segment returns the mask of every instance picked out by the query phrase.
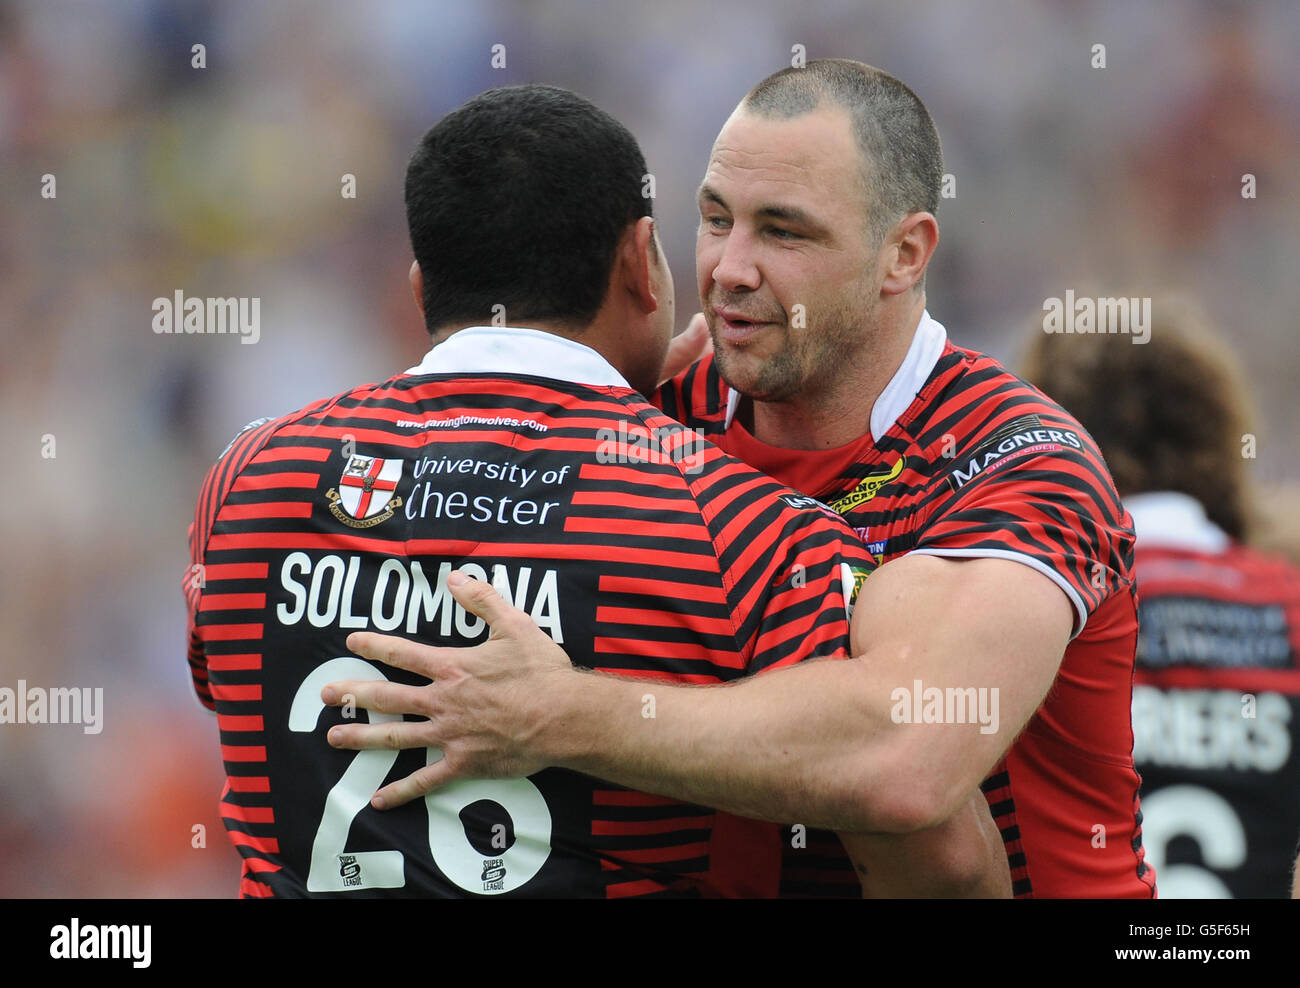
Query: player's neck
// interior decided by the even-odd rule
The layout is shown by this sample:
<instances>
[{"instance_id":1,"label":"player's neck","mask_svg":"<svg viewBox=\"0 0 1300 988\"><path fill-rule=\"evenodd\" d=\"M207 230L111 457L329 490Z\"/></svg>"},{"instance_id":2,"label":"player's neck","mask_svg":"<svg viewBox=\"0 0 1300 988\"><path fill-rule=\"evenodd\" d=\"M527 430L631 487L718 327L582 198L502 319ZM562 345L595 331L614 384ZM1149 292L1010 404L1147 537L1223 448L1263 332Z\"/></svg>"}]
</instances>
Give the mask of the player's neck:
<instances>
[{"instance_id":1,"label":"player's neck","mask_svg":"<svg viewBox=\"0 0 1300 988\"><path fill-rule=\"evenodd\" d=\"M923 294L909 310L876 328L876 346L863 349L839 365L836 376L827 387L780 402L755 402L745 399L738 410L741 420L755 438L771 446L792 449L824 450L842 446L870 433L871 413L876 401L901 365L911 344L925 304Z\"/></svg>"},{"instance_id":2,"label":"player's neck","mask_svg":"<svg viewBox=\"0 0 1300 988\"><path fill-rule=\"evenodd\" d=\"M753 402L743 399L737 415L754 437L769 446L790 449L825 450L850 443L868 432L871 403L853 402L851 407L836 403L794 401L780 402Z\"/></svg>"}]
</instances>

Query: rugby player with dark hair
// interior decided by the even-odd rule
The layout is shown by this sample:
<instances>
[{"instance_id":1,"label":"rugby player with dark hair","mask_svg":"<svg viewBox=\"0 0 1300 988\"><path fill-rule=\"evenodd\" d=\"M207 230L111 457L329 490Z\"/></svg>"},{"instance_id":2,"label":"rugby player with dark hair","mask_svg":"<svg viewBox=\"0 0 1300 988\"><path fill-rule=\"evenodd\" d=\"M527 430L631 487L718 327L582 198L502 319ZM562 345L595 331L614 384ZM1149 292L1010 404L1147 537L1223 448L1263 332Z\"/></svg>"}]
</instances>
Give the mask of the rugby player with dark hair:
<instances>
[{"instance_id":1,"label":"rugby player with dark hair","mask_svg":"<svg viewBox=\"0 0 1300 988\"><path fill-rule=\"evenodd\" d=\"M445 759L377 791L375 805L395 806L461 779L554 765L768 820L808 819L862 836L884 868L861 876L867 890L903 875L922 880L938 833L981 791L997 820L1017 896L1154 897L1156 876L1145 860L1129 717L1136 625L1131 525L1096 446L1064 409L984 355L956 345L926 310L925 271L940 238L936 218L943 164L936 129L922 102L900 80L859 62L826 58L765 78L736 108L715 142L699 195L697 278L714 352L674 379L660 395L663 410L746 461L835 509L860 535L882 565L864 584L852 620L852 661L809 663L717 689L662 688L653 725L638 724L626 711L637 686L616 677L573 669L559 647L479 580L458 588L457 598L495 628L489 643L469 649L428 648L391 637L357 634L349 647L427 676L431 686L375 690L349 681L361 706L428 717L387 730L349 724L333 742L348 748L439 745ZM806 848L787 848L782 894L857 894L844 853L810 837Z\"/></svg>"},{"instance_id":2,"label":"rugby player with dark hair","mask_svg":"<svg viewBox=\"0 0 1300 988\"><path fill-rule=\"evenodd\" d=\"M326 684L339 679L390 687L423 680L347 653L348 633L373 628L440 645L480 642L489 628L453 598L459 580L474 575L507 596L583 666L633 685L630 716L654 724L657 694L671 684L719 684L814 657L848 654L847 607L874 562L846 525L816 502L758 473L664 416L641 397L656 387L673 327L673 282L656 240L641 151L623 126L583 98L549 86L524 86L488 91L448 115L424 136L408 165L406 201L415 261L410 281L435 346L410 370L245 428L212 468L201 491L191 535L189 659L198 696L216 712L227 781L220 803L223 822L243 859L242 896L708 896L773 894L780 875L781 829L563 769L521 770L504 780L467 779L389 814L367 805L376 787L441 758L437 750L353 753L328 746L324 734L355 717L353 696L329 694ZM989 881L971 891L1009 894L1009 878L988 813L970 829ZM371 711L370 726L399 732L401 717Z\"/></svg>"},{"instance_id":3,"label":"rugby player with dark hair","mask_svg":"<svg viewBox=\"0 0 1300 988\"><path fill-rule=\"evenodd\" d=\"M1133 700L1134 759L1142 781L1145 845L1167 898L1287 898L1300 823L1300 571L1280 557L1249 546L1252 509L1247 446L1254 442L1244 379L1228 346L1211 332L1203 312L1185 300L1157 297L1153 300L1149 341L1139 346L1120 334L1116 310L1099 307L1095 335L1035 333L1026 357L1025 376L1079 417L1105 456L1136 530L1135 572L1140 583L1137 659Z\"/></svg>"}]
</instances>

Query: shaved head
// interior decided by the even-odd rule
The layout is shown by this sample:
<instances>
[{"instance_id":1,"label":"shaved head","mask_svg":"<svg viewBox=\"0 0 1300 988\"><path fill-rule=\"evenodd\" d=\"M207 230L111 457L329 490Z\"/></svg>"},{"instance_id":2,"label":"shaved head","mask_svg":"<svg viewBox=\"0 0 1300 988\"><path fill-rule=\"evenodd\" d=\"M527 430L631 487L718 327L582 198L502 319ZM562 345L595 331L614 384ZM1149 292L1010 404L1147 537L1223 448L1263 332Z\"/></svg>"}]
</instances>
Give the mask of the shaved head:
<instances>
[{"instance_id":1,"label":"shaved head","mask_svg":"<svg viewBox=\"0 0 1300 988\"><path fill-rule=\"evenodd\" d=\"M891 75L866 64L846 59L815 59L802 68L786 68L764 79L747 94L740 106L747 111L767 118L788 119L808 113L827 103L847 110L862 163L869 234L876 245L896 222L912 212L937 212L942 178L942 155L937 131L927 109L912 90Z\"/></svg>"}]
</instances>

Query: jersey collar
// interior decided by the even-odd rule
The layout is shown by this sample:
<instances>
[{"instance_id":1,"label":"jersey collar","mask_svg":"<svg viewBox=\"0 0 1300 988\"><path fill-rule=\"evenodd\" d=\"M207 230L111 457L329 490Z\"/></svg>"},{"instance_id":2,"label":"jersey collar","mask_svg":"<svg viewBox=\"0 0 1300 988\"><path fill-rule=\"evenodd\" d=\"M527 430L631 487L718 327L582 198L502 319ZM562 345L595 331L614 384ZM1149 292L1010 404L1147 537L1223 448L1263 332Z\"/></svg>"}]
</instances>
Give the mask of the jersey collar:
<instances>
[{"instance_id":1,"label":"jersey collar","mask_svg":"<svg viewBox=\"0 0 1300 988\"><path fill-rule=\"evenodd\" d=\"M471 326L457 331L428 351L421 363L407 370L409 375L446 374L513 374L547 378L585 385L631 388L627 381L599 352L581 343L544 331L520 327Z\"/></svg>"},{"instance_id":2,"label":"jersey collar","mask_svg":"<svg viewBox=\"0 0 1300 988\"><path fill-rule=\"evenodd\" d=\"M930 316L927 310L923 310L910 346L900 366L874 403L870 418L871 437L877 441L889 431L911 404L934 370L947 342L946 328ZM724 429L730 427L743 395L729 388Z\"/></svg>"},{"instance_id":3,"label":"jersey collar","mask_svg":"<svg viewBox=\"0 0 1300 988\"><path fill-rule=\"evenodd\" d=\"M1195 498L1181 492L1162 491L1144 493L1124 498L1124 505L1132 518L1138 547L1155 545L1217 554L1226 551L1230 541L1228 535L1208 518L1203 507Z\"/></svg>"}]
</instances>

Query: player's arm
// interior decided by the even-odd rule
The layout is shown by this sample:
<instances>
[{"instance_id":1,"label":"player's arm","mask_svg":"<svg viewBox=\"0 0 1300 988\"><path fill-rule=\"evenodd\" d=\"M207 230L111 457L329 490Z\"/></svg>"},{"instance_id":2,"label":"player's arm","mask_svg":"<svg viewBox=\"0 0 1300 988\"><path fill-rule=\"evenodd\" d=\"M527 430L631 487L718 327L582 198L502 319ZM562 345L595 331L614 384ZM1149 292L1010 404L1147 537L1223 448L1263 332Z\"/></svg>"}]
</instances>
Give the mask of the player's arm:
<instances>
[{"instance_id":1,"label":"player's arm","mask_svg":"<svg viewBox=\"0 0 1300 988\"><path fill-rule=\"evenodd\" d=\"M1013 891L1006 848L983 793L977 788L953 816L938 826L904 834L852 834L842 832L838 835L854 864L866 898L1011 898Z\"/></svg>"},{"instance_id":2,"label":"player's arm","mask_svg":"<svg viewBox=\"0 0 1300 988\"><path fill-rule=\"evenodd\" d=\"M981 788L975 788L957 812L939 825L907 833L839 833L840 840L851 858L867 898L971 898L1011 898L1013 890L1006 847ZM854 625L853 650L859 655L871 648L870 630L865 623Z\"/></svg>"},{"instance_id":3,"label":"player's arm","mask_svg":"<svg viewBox=\"0 0 1300 988\"><path fill-rule=\"evenodd\" d=\"M182 586L187 608L187 659L190 669L192 684L199 702L211 713L215 713L216 705L209 686L207 660L203 640L198 628L198 613L207 575L204 563L207 544L220 508L240 472L263 446L281 421L264 416L245 425L219 455L201 485L194 516L187 532L190 564L183 577ZM304 414L326 404L319 402L298 414Z\"/></svg>"},{"instance_id":4,"label":"player's arm","mask_svg":"<svg viewBox=\"0 0 1300 988\"><path fill-rule=\"evenodd\" d=\"M1005 559L954 560L913 554L881 566L864 584L853 615L855 640L871 644L853 660L813 661L718 688L646 684L572 668L566 655L521 613L511 608L488 585L473 581L452 585L457 601L489 620L493 636L483 645L467 649L434 648L363 632L349 637L349 647L364 656L425 674L435 681L430 687L347 683L359 706L428 716L429 720L332 729L330 742L342 748L440 746L444 759L380 790L380 805L398 805L458 777L513 777L558 765L643 790L779 823L796 820L842 832L912 833L945 824L966 802L1040 704L1056 674L1074 618L1068 599L1056 584L1030 567ZM924 689L988 690L986 709L997 714L982 724L904 723L925 705ZM653 693L656 716L641 716L646 692ZM344 690L326 688L325 702L339 702Z\"/></svg>"},{"instance_id":5,"label":"player's arm","mask_svg":"<svg viewBox=\"0 0 1300 988\"><path fill-rule=\"evenodd\" d=\"M853 618L856 640L871 642L853 661L809 663L722 689L657 690L657 715L647 731L630 731L618 714L628 699L620 684L592 674L574 677L574 692L553 696L554 713L533 723L545 760L637 788L668 794L762 819L785 820L815 812L817 824L841 831L909 832L934 827L950 819L982 781L1042 701L1056 673L1073 623L1069 601L1053 582L1021 563L996 559L954 560L916 555L884 565L865 582ZM988 689L991 724L910 723L919 709L924 720L925 690Z\"/></svg>"},{"instance_id":6,"label":"player's arm","mask_svg":"<svg viewBox=\"0 0 1300 988\"><path fill-rule=\"evenodd\" d=\"M195 522L191 522L187 535L190 551L191 564L183 576L182 589L185 599L187 619L186 654L193 689L198 700L209 712L215 712L215 706L208 683L208 670L204 644L198 630L197 619L204 576L202 557L195 534Z\"/></svg>"},{"instance_id":7,"label":"player's arm","mask_svg":"<svg viewBox=\"0 0 1300 988\"><path fill-rule=\"evenodd\" d=\"M198 619L203 589L206 583L205 552L212 523L224 492L221 482L223 461L220 456L217 461L208 471L201 486L193 518L187 529L187 541L190 563L182 577L182 590L185 601L187 622L186 641L186 654L193 690L200 704L210 713L215 713L215 704L209 684L207 659L204 642L198 626Z\"/></svg>"}]
</instances>

